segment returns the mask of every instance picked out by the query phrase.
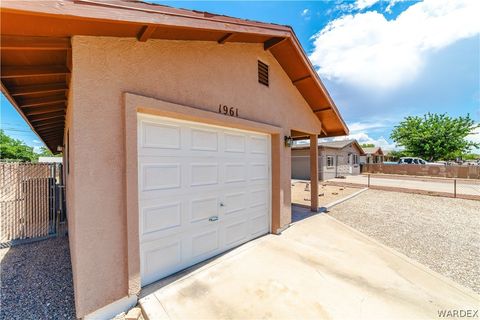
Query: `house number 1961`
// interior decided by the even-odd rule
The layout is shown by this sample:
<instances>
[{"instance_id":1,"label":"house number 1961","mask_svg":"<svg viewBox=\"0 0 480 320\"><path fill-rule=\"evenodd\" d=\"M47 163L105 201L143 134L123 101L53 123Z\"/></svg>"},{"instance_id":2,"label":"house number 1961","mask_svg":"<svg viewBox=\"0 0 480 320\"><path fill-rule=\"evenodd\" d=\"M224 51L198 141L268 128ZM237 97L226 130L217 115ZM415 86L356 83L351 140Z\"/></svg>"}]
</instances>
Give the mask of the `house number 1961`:
<instances>
[{"instance_id":1,"label":"house number 1961","mask_svg":"<svg viewBox=\"0 0 480 320\"><path fill-rule=\"evenodd\" d=\"M229 107L226 105L219 104L218 112L222 114L231 116L238 117L239 116L238 112L238 108L230 107Z\"/></svg>"}]
</instances>

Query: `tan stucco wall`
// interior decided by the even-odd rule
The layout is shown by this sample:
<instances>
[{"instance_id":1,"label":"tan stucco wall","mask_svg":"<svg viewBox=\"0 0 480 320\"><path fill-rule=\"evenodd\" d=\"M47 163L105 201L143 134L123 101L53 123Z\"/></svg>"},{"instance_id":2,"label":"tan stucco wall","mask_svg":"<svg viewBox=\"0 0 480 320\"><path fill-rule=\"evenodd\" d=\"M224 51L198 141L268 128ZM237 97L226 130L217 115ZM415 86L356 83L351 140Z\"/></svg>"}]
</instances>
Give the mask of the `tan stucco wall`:
<instances>
[{"instance_id":1,"label":"tan stucco wall","mask_svg":"<svg viewBox=\"0 0 480 320\"><path fill-rule=\"evenodd\" d=\"M320 133L320 123L271 54L258 44L230 44L220 45L215 42L192 42L151 40L142 44L134 39L78 36L72 39L72 57L73 61L71 111L73 115L70 125L71 162L68 194L75 199L69 205L69 226L74 232L70 234L77 313L80 317L127 295L128 289L125 172L125 151L123 101L123 92L129 92L204 110L216 112L220 103L239 109L239 116L244 119L269 124L282 128L282 135L289 135L292 129L309 133ZM280 148L279 168L272 168L273 180L279 179L280 190L273 190L280 198L280 227L290 223L290 148ZM257 58L270 65L270 87L257 83Z\"/></svg>"}]
</instances>

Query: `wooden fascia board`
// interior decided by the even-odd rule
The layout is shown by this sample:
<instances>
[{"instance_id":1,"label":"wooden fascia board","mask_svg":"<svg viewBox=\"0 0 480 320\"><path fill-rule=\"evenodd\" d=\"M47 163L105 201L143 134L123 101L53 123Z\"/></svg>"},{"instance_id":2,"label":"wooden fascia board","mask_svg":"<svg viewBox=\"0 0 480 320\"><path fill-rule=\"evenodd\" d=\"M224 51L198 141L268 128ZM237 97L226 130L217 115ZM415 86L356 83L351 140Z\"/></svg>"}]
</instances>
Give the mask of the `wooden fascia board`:
<instances>
[{"instance_id":1,"label":"wooden fascia board","mask_svg":"<svg viewBox=\"0 0 480 320\"><path fill-rule=\"evenodd\" d=\"M220 17L204 17L185 14L136 8L98 1L77 0L75 1L50 1L49 5L45 5L45 1L34 1L13 0L2 2L2 12L6 13L10 12L14 13L47 16L51 15L62 19L95 20L104 22L119 23L126 23L136 25L142 25L151 24L161 26L192 28L207 30L230 32L241 32L262 35L268 35L282 37L289 36L289 31L287 27L271 25L257 25L253 23L223 19ZM61 3L57 7L56 2Z\"/></svg>"}]
</instances>

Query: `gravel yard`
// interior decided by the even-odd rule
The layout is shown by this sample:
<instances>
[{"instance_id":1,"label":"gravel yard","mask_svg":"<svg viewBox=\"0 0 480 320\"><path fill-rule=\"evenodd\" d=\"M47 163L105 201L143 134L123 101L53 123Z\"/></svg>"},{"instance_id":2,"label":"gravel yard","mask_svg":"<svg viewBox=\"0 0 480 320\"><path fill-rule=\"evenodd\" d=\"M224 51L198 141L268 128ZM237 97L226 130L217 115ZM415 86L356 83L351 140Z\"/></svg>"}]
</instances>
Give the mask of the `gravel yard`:
<instances>
[{"instance_id":1,"label":"gravel yard","mask_svg":"<svg viewBox=\"0 0 480 320\"><path fill-rule=\"evenodd\" d=\"M67 237L60 237L8 248L0 248L0 319L4 320L19 319L23 320L34 319L76 319L75 314L70 256Z\"/></svg>"},{"instance_id":2,"label":"gravel yard","mask_svg":"<svg viewBox=\"0 0 480 320\"><path fill-rule=\"evenodd\" d=\"M319 182L319 206L321 207L340 199L344 198L349 195L361 190L361 188L327 185L326 183ZM311 202L310 181L300 180L292 180L291 185L291 198L292 203L306 206L310 206Z\"/></svg>"},{"instance_id":3,"label":"gravel yard","mask_svg":"<svg viewBox=\"0 0 480 320\"><path fill-rule=\"evenodd\" d=\"M339 220L370 236L384 244L397 250L455 281L480 293L480 201L449 198L374 190L368 190L356 197L340 204L330 210L329 214Z\"/></svg>"}]
</instances>

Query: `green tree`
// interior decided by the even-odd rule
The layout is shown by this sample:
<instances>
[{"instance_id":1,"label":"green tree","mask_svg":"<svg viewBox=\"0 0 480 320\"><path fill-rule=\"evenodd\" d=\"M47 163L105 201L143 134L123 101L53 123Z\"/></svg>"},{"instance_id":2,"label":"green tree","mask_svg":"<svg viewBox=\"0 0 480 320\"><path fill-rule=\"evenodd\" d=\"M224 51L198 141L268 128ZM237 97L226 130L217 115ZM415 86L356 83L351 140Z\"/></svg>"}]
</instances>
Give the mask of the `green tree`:
<instances>
[{"instance_id":1,"label":"green tree","mask_svg":"<svg viewBox=\"0 0 480 320\"><path fill-rule=\"evenodd\" d=\"M372 148L376 146L372 143L364 143L360 145L362 146L360 147L367 148Z\"/></svg>"},{"instance_id":2,"label":"green tree","mask_svg":"<svg viewBox=\"0 0 480 320\"><path fill-rule=\"evenodd\" d=\"M58 155L55 155L47 148L43 146L41 147L40 148L40 152L37 153L38 156L45 157L53 157Z\"/></svg>"},{"instance_id":3,"label":"green tree","mask_svg":"<svg viewBox=\"0 0 480 320\"><path fill-rule=\"evenodd\" d=\"M410 155L404 150L392 150L387 153L387 156L395 160L399 160L401 157L405 157Z\"/></svg>"},{"instance_id":4,"label":"green tree","mask_svg":"<svg viewBox=\"0 0 480 320\"><path fill-rule=\"evenodd\" d=\"M446 160L455 158L456 155L470 152L470 148L478 148L480 144L465 140L469 134L473 133L475 129L480 127L480 124L475 124L468 114L464 117L453 118L445 114L436 114L428 113L422 117L418 116L408 116L394 128L391 134L391 138L399 146L403 146L406 153L432 161L442 159Z\"/></svg>"},{"instance_id":5,"label":"green tree","mask_svg":"<svg viewBox=\"0 0 480 320\"><path fill-rule=\"evenodd\" d=\"M38 159L38 157L34 151L33 148L27 145L20 140L14 139L5 134L3 130L0 129L0 159L9 159L25 161L34 161Z\"/></svg>"}]
</instances>

